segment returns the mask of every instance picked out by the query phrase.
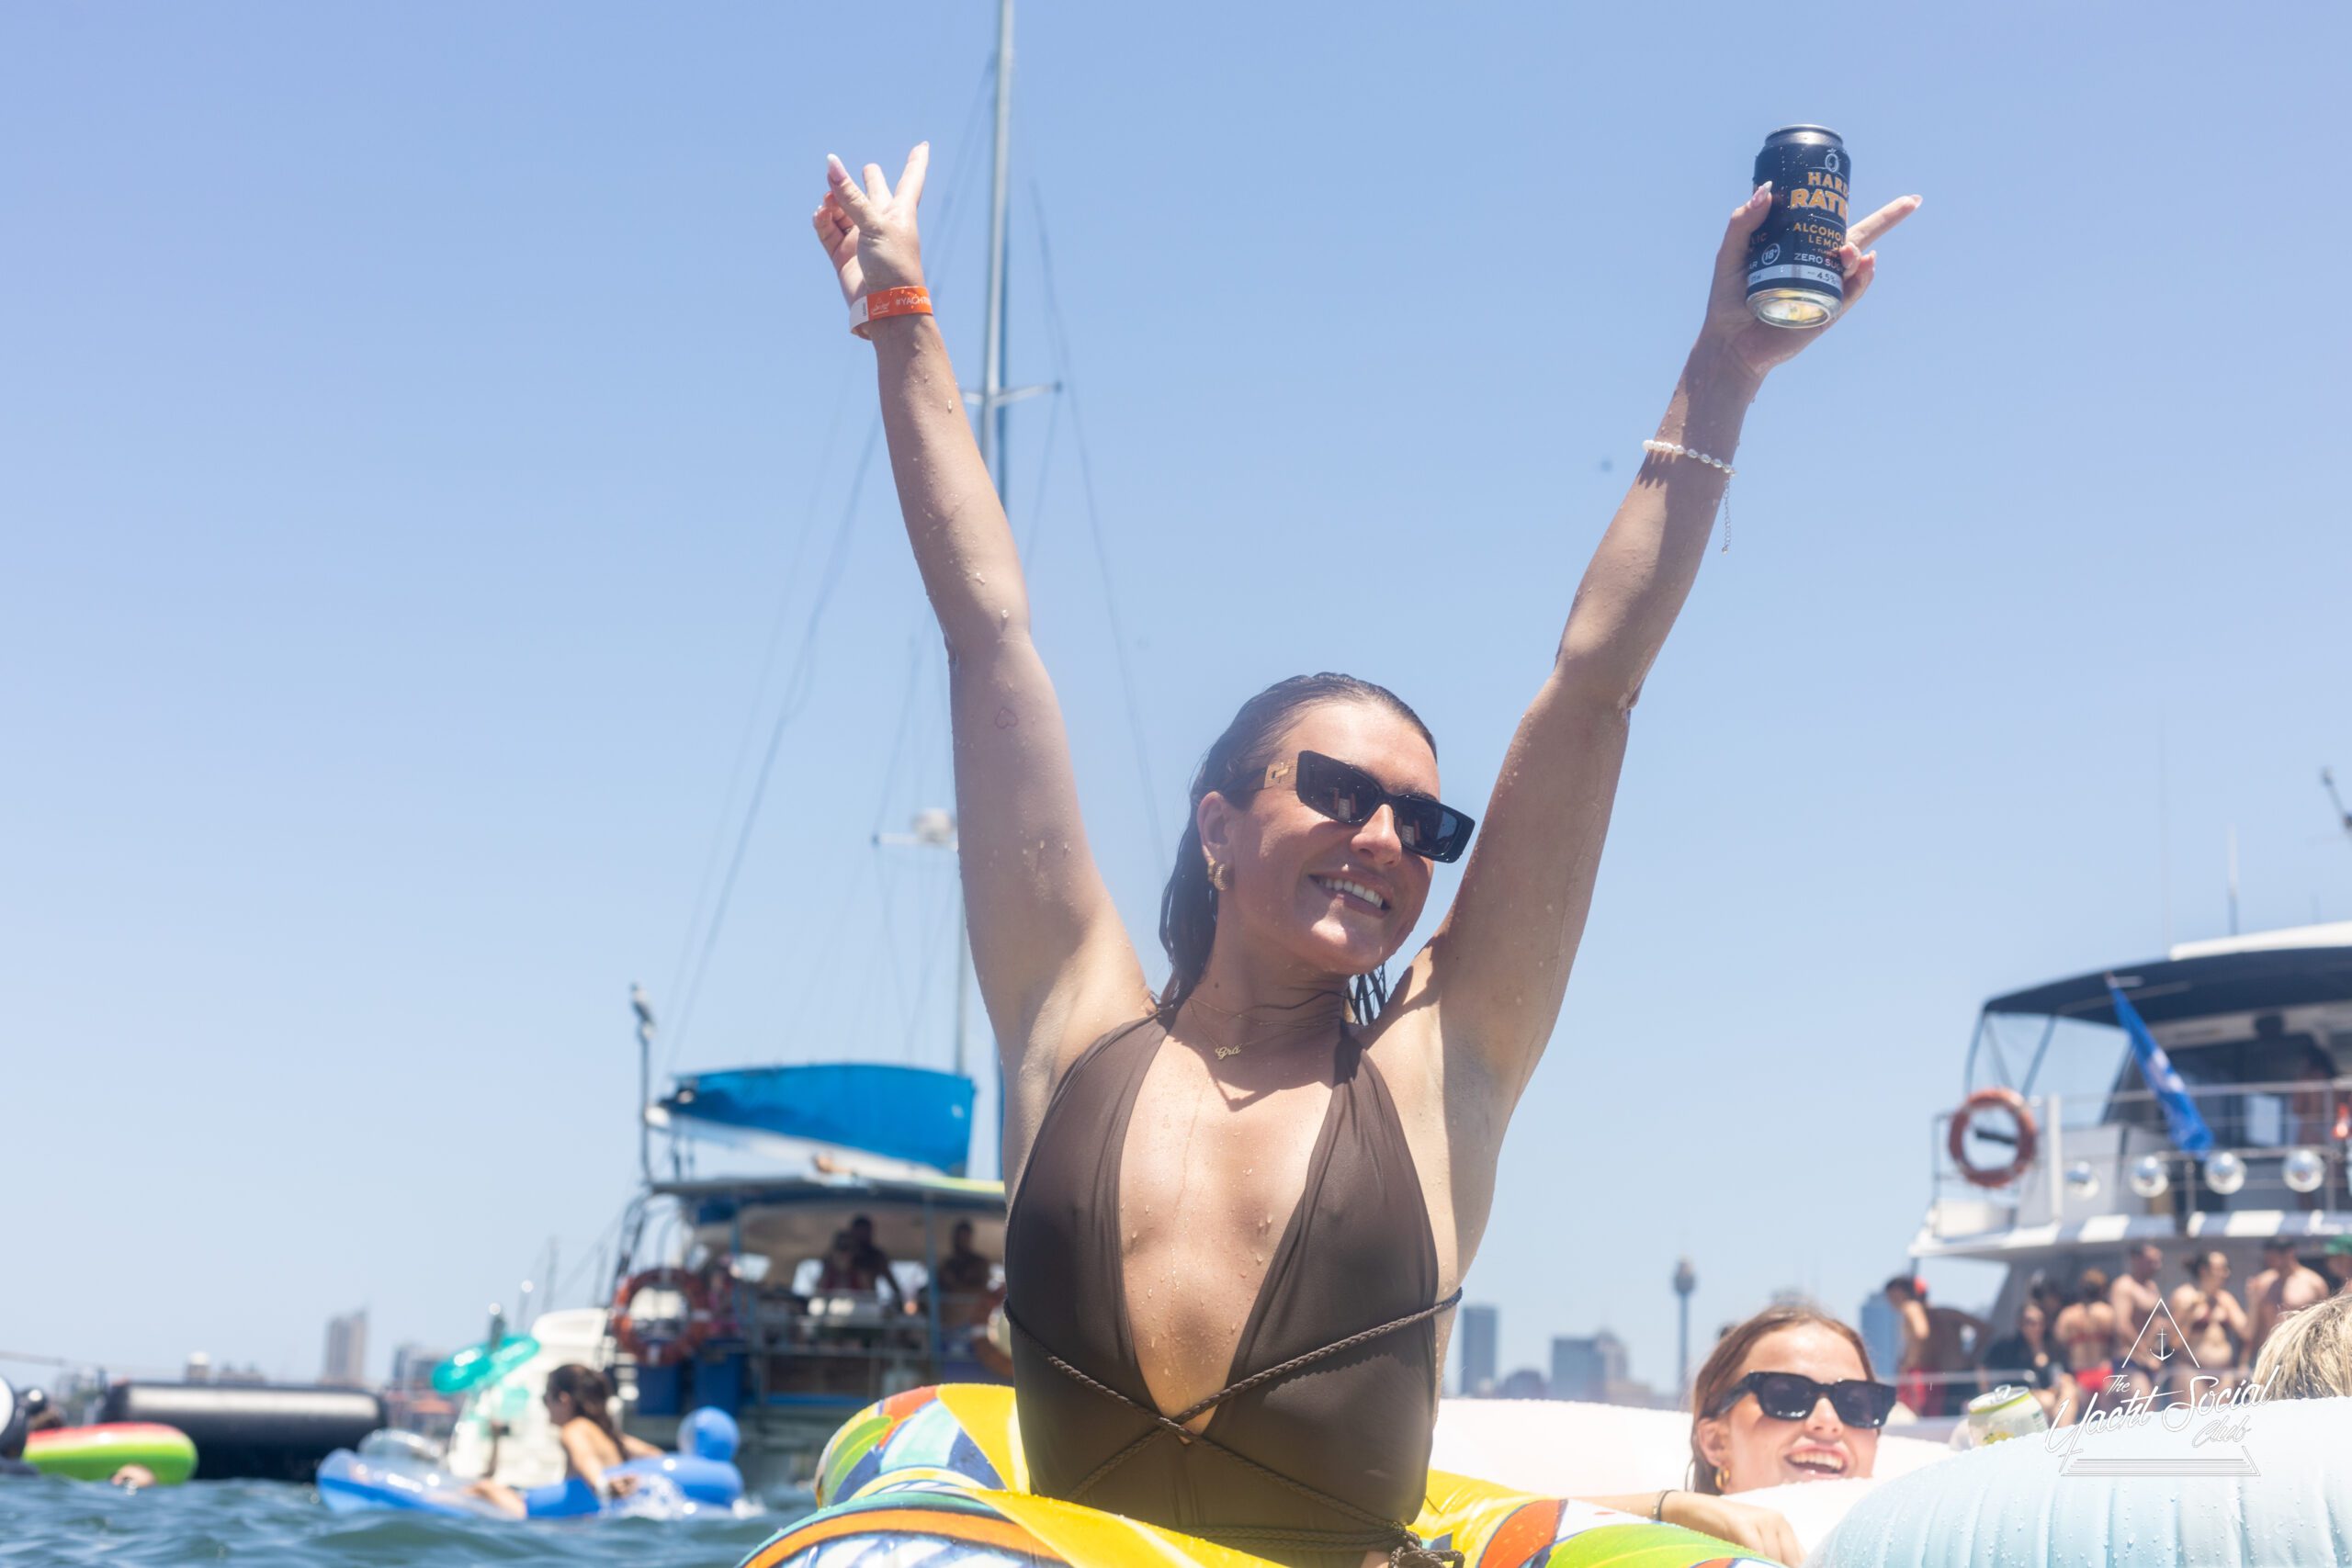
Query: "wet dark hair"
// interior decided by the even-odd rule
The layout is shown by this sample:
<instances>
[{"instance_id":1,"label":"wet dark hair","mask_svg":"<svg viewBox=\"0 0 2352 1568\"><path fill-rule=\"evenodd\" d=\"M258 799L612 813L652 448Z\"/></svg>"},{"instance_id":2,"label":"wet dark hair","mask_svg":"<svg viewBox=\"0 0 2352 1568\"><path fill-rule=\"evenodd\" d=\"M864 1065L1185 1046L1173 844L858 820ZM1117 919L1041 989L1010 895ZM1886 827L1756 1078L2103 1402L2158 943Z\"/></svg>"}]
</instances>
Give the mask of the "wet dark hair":
<instances>
[{"instance_id":1,"label":"wet dark hair","mask_svg":"<svg viewBox=\"0 0 2352 1568\"><path fill-rule=\"evenodd\" d=\"M1792 1327L1818 1325L1833 1330L1852 1346L1860 1359L1865 1380L1875 1380L1868 1346L1854 1327L1811 1306L1790 1305L1770 1308L1725 1331L1699 1371L1692 1384L1690 1481L1687 1489L1705 1495L1721 1495L1714 1467L1706 1462L1701 1445L1698 1425L1713 1415L1713 1406L1741 1376L1740 1370L1756 1346L1772 1335Z\"/></svg>"},{"instance_id":2,"label":"wet dark hair","mask_svg":"<svg viewBox=\"0 0 2352 1568\"><path fill-rule=\"evenodd\" d=\"M626 1459L627 1451L608 1406L612 1390L601 1371L582 1364L571 1363L557 1367L547 1376L547 1392L571 1397L577 1411L611 1438L615 1447Z\"/></svg>"},{"instance_id":3,"label":"wet dark hair","mask_svg":"<svg viewBox=\"0 0 2352 1568\"><path fill-rule=\"evenodd\" d=\"M1169 981L1157 1001L1156 1014L1167 1023L1200 983L1213 946L1217 917L1217 893L1210 883L1197 822L1198 807L1207 795L1255 780L1276 757L1276 743L1298 715L1315 705L1336 702L1367 703L1384 707L1410 723L1436 755L1436 743L1429 728L1408 705L1385 687L1341 673L1325 672L1280 681L1248 700L1203 758L1191 784L1186 818L1173 870L1163 894L1159 935L1173 965ZM1386 1002L1387 984L1385 965L1355 979L1352 1000L1356 1021L1368 1023Z\"/></svg>"}]
</instances>

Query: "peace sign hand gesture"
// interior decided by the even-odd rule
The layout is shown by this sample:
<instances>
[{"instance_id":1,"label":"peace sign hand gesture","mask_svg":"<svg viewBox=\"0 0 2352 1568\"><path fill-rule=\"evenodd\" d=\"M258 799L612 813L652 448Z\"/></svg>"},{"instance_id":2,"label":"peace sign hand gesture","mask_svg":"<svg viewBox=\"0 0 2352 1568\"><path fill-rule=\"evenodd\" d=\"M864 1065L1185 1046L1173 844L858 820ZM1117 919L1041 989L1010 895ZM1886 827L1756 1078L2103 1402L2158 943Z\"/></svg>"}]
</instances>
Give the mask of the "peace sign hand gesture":
<instances>
[{"instance_id":1,"label":"peace sign hand gesture","mask_svg":"<svg viewBox=\"0 0 2352 1568\"><path fill-rule=\"evenodd\" d=\"M1771 209L1770 186L1759 186L1731 216L1716 261L1702 341L1713 344L1757 378L1795 355L1817 338L1825 328L1792 329L1768 325L1756 319L1746 303L1747 242ZM1922 198L1915 195L1896 198L1851 226L1838 256L1844 274L1844 305L1838 319L1852 311L1876 277L1876 241L1918 209Z\"/></svg>"},{"instance_id":2,"label":"peace sign hand gesture","mask_svg":"<svg viewBox=\"0 0 2352 1568\"><path fill-rule=\"evenodd\" d=\"M845 301L853 302L869 291L923 284L916 217L928 164L928 141L911 150L894 192L878 164L865 164L862 187L837 156L828 155L829 191L811 217L815 231L835 268Z\"/></svg>"}]
</instances>

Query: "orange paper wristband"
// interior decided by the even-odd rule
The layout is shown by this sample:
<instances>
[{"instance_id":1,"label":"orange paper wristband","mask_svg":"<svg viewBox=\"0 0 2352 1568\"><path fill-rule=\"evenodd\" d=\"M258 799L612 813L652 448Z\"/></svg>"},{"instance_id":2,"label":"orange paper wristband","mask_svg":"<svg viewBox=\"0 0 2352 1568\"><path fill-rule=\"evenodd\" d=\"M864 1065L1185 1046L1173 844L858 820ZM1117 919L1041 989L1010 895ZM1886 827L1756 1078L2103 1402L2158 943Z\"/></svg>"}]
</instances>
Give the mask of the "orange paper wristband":
<instances>
[{"instance_id":1,"label":"orange paper wristband","mask_svg":"<svg viewBox=\"0 0 2352 1568\"><path fill-rule=\"evenodd\" d=\"M917 286L887 288L861 297L851 306L850 321L852 333L862 338L869 337L868 322L896 316L928 315L934 313L927 288Z\"/></svg>"}]
</instances>

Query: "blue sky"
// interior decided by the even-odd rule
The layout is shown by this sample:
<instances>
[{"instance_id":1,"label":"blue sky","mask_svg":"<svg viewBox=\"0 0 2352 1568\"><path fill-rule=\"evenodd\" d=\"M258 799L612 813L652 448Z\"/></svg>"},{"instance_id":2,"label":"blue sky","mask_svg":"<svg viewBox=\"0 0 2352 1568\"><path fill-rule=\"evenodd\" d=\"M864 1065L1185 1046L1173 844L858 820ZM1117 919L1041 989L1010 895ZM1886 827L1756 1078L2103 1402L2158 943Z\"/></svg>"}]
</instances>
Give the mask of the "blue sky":
<instances>
[{"instance_id":1,"label":"blue sky","mask_svg":"<svg viewBox=\"0 0 2352 1568\"><path fill-rule=\"evenodd\" d=\"M2317 767L2352 771L2344 486L2343 12L2097 6L1842 15L1805 51L1754 7L1123 7L1026 0L1021 17L1012 372L1075 389L1014 412L1015 507L1100 860L1147 953L1188 769L1241 698L1284 673L1337 667L1397 688L1438 732L1447 795L1476 808L1695 327L1709 254L1765 130L1801 118L1846 132L1860 204L1923 191L1866 309L1766 389L1738 457L1734 549L1713 557L1643 702L1592 921L1551 1053L1520 1111L1471 1297L1501 1304L1505 1365L1543 1364L1548 1335L1614 1327L1645 1377L1671 1375L1673 1258L1694 1257L1702 1331L1793 1284L1848 1310L1898 1263L1926 1197L1929 1117L1954 1101L1974 1005L1989 992L2159 949L2223 927L2223 837L2236 826L2248 928L2352 916L2352 844L2331 837ZM967 0L881 45L848 16L762 6L12 6L0 21L0 949L15 1185L0 1348L171 1367L188 1350L313 1375L328 1314L367 1303L377 1340L461 1341L556 1237L571 1276L630 1190L635 1068L626 992L642 980L678 1032L681 959L748 725L762 741L797 668L802 701L676 1065L870 1056L944 1062L953 883L943 859L867 842L947 792L936 649L878 465L851 502L872 377L806 228L827 151L888 163L934 141L927 251L951 342L976 378L988 6ZM1083 420L1103 544L1096 560L1072 414ZM1039 254L1041 212L1067 346L1054 353ZM813 661L794 660L829 574Z\"/></svg>"}]
</instances>

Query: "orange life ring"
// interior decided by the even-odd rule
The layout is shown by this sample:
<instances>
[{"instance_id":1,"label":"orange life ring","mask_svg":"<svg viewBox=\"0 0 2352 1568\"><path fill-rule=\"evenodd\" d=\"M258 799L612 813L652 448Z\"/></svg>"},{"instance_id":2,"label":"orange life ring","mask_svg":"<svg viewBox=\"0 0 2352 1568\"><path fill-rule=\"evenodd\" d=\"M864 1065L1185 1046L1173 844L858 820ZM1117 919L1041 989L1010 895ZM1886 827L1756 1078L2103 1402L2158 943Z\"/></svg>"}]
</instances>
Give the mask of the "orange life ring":
<instances>
[{"instance_id":1,"label":"orange life ring","mask_svg":"<svg viewBox=\"0 0 2352 1568\"><path fill-rule=\"evenodd\" d=\"M621 1280L608 1311L616 1345L640 1366L665 1367L690 1357L709 1330L712 1314L699 1276L682 1268L667 1266L642 1270ZM637 1295L649 1288L673 1291L684 1298L687 1309L680 1333L673 1338L647 1340L628 1311Z\"/></svg>"},{"instance_id":2,"label":"orange life ring","mask_svg":"<svg viewBox=\"0 0 2352 1568\"><path fill-rule=\"evenodd\" d=\"M2008 1088L1985 1088L1971 1093L1952 1117L1946 1145L1953 1164L1971 1184L1994 1190L2010 1184L2032 1163L2038 1149L2038 1126L2022 1095ZM1996 1107L2007 1111L2017 1123L2015 1151L2008 1163L1996 1167L1978 1167L1967 1156L1967 1136L1977 1112Z\"/></svg>"}]
</instances>

